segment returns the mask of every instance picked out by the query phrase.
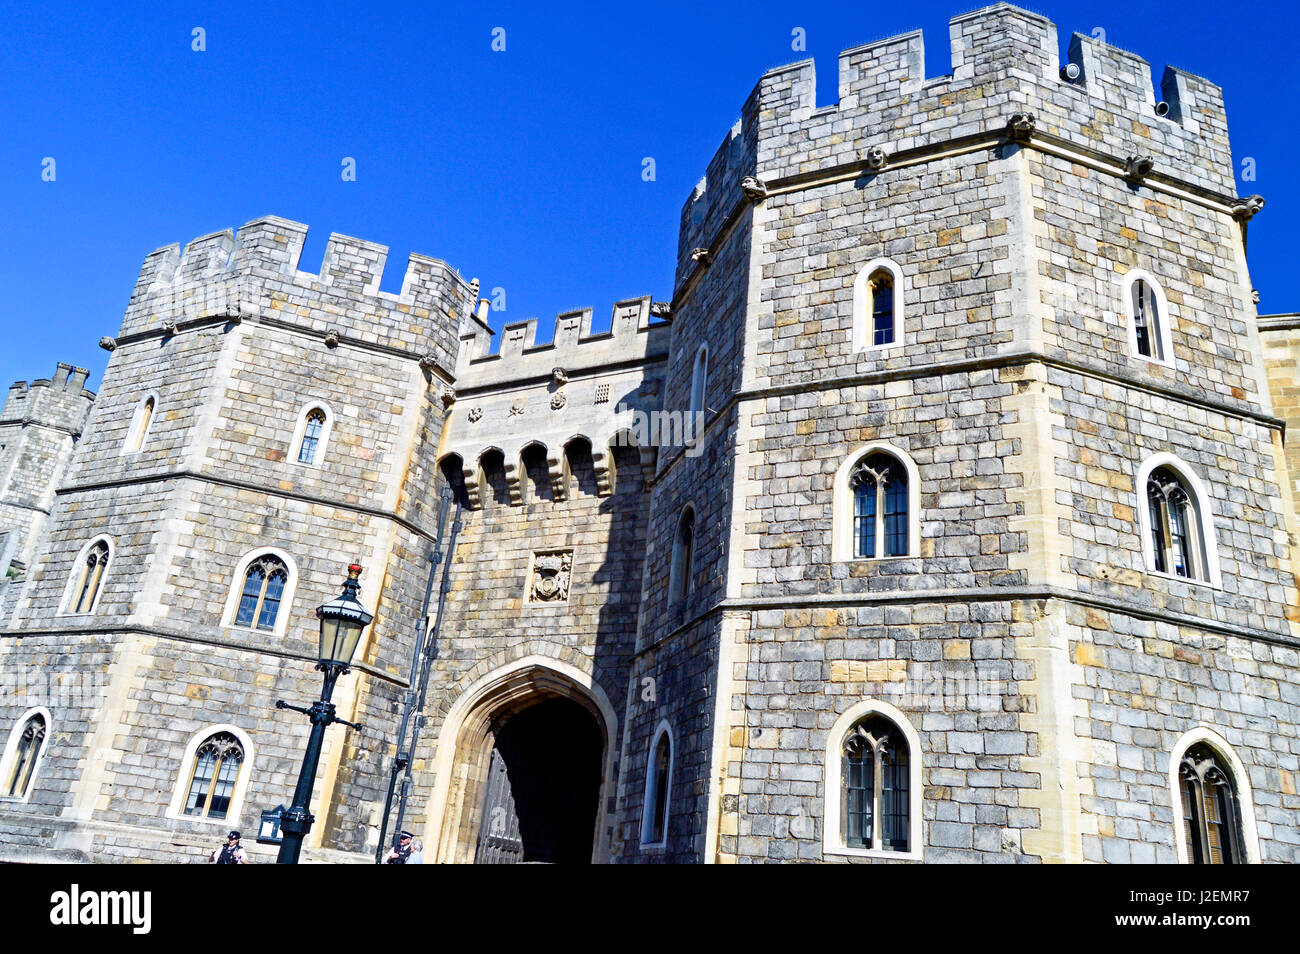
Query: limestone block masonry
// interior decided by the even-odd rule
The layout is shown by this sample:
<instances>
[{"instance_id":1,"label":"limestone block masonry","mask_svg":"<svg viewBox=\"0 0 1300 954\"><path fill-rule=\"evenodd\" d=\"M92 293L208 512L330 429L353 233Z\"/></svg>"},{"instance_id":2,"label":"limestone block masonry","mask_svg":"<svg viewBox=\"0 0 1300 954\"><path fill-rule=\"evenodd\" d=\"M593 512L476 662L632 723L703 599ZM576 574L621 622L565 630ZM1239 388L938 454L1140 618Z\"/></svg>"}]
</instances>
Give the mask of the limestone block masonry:
<instances>
[{"instance_id":1,"label":"limestone block masonry","mask_svg":"<svg viewBox=\"0 0 1300 954\"><path fill-rule=\"evenodd\" d=\"M313 608L335 594L347 562L363 563L362 598L377 616L335 701L364 734L330 730L307 859L364 862L373 855L418 639L435 634L404 819L436 861L500 860L536 850L538 806L550 806L544 850L615 862L1180 862L1188 859L1178 774L1189 746L1206 746L1232 779L1240 861L1300 862L1300 608L1295 575L1300 459L1300 318L1255 314L1244 234L1263 200L1237 197L1221 91L1206 79L1168 67L1157 89L1139 56L1076 33L1061 64L1055 24L1002 2L950 21L951 74L926 78L920 32L881 40L840 54L838 103L818 106L811 60L764 74L682 210L674 294L614 302L606 331L587 308L558 315L552 342L538 342L535 320L505 325L496 348L477 286L437 259L411 255L399 295L379 291L386 248L333 234L318 275L298 269L306 226L271 216L147 256L96 396L84 390L86 372L61 365L52 381L14 385L0 418L0 730L0 860L201 860L224 828L248 829L291 792L308 726L273 701L315 698ZM216 730L237 735L245 753L225 818L184 811L198 742ZM851 836L847 745L887 727L893 771L865 841ZM272 626L235 624L246 567L268 555L287 567L281 609ZM18 728L37 712L49 725L30 788L10 791ZM103 540L110 556L89 611L76 605L91 544ZM1177 487L1165 505L1149 496L1157 476ZM455 508L439 539L443 492ZM867 457L894 468L864 478Z\"/></svg>"}]
</instances>

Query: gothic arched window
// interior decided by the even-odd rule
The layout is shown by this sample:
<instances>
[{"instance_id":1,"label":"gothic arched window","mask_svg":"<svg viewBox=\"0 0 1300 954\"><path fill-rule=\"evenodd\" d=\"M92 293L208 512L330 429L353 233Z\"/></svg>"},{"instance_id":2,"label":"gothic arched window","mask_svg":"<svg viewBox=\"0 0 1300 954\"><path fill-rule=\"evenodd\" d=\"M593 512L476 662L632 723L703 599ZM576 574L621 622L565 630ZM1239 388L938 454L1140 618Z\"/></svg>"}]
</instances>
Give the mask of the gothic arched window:
<instances>
[{"instance_id":1,"label":"gothic arched window","mask_svg":"<svg viewBox=\"0 0 1300 954\"><path fill-rule=\"evenodd\" d=\"M73 571L72 587L68 600L68 612L76 614L89 614L95 609L100 594L103 578L110 560L110 548L107 540L101 539L95 541L81 553Z\"/></svg>"},{"instance_id":2,"label":"gothic arched window","mask_svg":"<svg viewBox=\"0 0 1300 954\"><path fill-rule=\"evenodd\" d=\"M670 604L682 603L690 594L693 584L693 562L695 538L695 516L693 508L687 507L681 515L674 540L670 570L669 588L670 592Z\"/></svg>"},{"instance_id":3,"label":"gothic arched window","mask_svg":"<svg viewBox=\"0 0 1300 954\"><path fill-rule=\"evenodd\" d=\"M250 562L245 571L244 581L233 625L253 629L271 631L275 629L285 589L289 580L289 570L281 559L271 554L266 554Z\"/></svg>"},{"instance_id":4,"label":"gothic arched window","mask_svg":"<svg viewBox=\"0 0 1300 954\"><path fill-rule=\"evenodd\" d=\"M898 459L886 453L878 452L869 455L859 461L850 473L849 484L853 492L853 557L858 559L903 556L909 553L909 501L907 472Z\"/></svg>"},{"instance_id":5,"label":"gothic arched window","mask_svg":"<svg viewBox=\"0 0 1300 954\"><path fill-rule=\"evenodd\" d=\"M1167 299L1160 284L1153 275L1141 270L1131 270L1123 276L1124 306L1128 314L1130 345L1133 353L1154 362L1172 365L1172 340Z\"/></svg>"},{"instance_id":6,"label":"gothic arched window","mask_svg":"<svg viewBox=\"0 0 1300 954\"><path fill-rule=\"evenodd\" d=\"M3 782L3 792L6 797L22 799L28 794L34 777L35 769L43 748L48 729L46 717L42 714L36 713L27 718L11 744L11 752Z\"/></svg>"},{"instance_id":7,"label":"gothic arched window","mask_svg":"<svg viewBox=\"0 0 1300 954\"><path fill-rule=\"evenodd\" d=\"M150 429L157 405L157 397L150 393L137 406L131 422L123 449L127 453L134 453L141 450Z\"/></svg>"},{"instance_id":8,"label":"gothic arched window","mask_svg":"<svg viewBox=\"0 0 1300 954\"><path fill-rule=\"evenodd\" d=\"M881 258L870 261L860 268L854 280L852 342L854 352L899 346L904 342L904 323L906 319L905 291L902 271L893 261Z\"/></svg>"},{"instance_id":9,"label":"gothic arched window","mask_svg":"<svg viewBox=\"0 0 1300 954\"><path fill-rule=\"evenodd\" d=\"M672 742L671 733L666 723L661 723L650 751L650 756L648 760L642 823L641 841L643 845L656 845L665 843L667 834L672 768Z\"/></svg>"},{"instance_id":10,"label":"gothic arched window","mask_svg":"<svg viewBox=\"0 0 1300 954\"><path fill-rule=\"evenodd\" d=\"M231 733L221 732L210 736L201 743L195 751L192 768L183 810L186 815L217 819L225 819L230 809L234 792L244 760L244 749L239 740Z\"/></svg>"},{"instance_id":11,"label":"gothic arched window","mask_svg":"<svg viewBox=\"0 0 1300 954\"><path fill-rule=\"evenodd\" d=\"M318 448L326 421L326 416L323 410L317 407L309 410L306 416L304 429L299 448L298 459L300 463L311 464L315 462Z\"/></svg>"},{"instance_id":12,"label":"gothic arched window","mask_svg":"<svg viewBox=\"0 0 1300 954\"><path fill-rule=\"evenodd\" d=\"M1178 780L1185 839L1185 862L1196 864L1239 864L1247 862L1241 823L1241 807L1230 769L1209 745L1200 743L1189 747L1183 755L1178 767Z\"/></svg>"},{"instance_id":13,"label":"gothic arched window","mask_svg":"<svg viewBox=\"0 0 1300 954\"><path fill-rule=\"evenodd\" d=\"M873 715L854 725L842 743L843 841L848 848L906 852L910 850L911 812L909 761L910 753L906 738L893 722L881 715Z\"/></svg>"},{"instance_id":14,"label":"gothic arched window","mask_svg":"<svg viewBox=\"0 0 1300 954\"><path fill-rule=\"evenodd\" d=\"M1152 471L1147 481L1146 492L1154 569L1158 572L1196 580L1208 580L1208 575L1204 536L1197 501L1180 476L1173 468L1161 466Z\"/></svg>"},{"instance_id":15,"label":"gothic arched window","mask_svg":"<svg viewBox=\"0 0 1300 954\"><path fill-rule=\"evenodd\" d=\"M692 371L689 411L693 415L704 411L707 394L708 372L708 350L706 346L701 346L697 353ZM692 429L691 433L698 433ZM690 426L694 426L693 420Z\"/></svg>"}]
</instances>

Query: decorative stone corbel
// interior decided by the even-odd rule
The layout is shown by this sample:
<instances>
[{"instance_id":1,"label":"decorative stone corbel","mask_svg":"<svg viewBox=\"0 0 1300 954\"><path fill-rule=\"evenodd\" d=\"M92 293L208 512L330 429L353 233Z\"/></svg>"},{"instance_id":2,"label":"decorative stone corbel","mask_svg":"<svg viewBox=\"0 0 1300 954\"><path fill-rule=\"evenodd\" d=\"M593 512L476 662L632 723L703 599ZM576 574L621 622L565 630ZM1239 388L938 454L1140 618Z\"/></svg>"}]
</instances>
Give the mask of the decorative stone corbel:
<instances>
[{"instance_id":1,"label":"decorative stone corbel","mask_svg":"<svg viewBox=\"0 0 1300 954\"><path fill-rule=\"evenodd\" d=\"M1248 221L1261 211L1266 203L1261 195L1255 194L1237 200L1230 208L1234 218L1241 222Z\"/></svg>"},{"instance_id":2,"label":"decorative stone corbel","mask_svg":"<svg viewBox=\"0 0 1300 954\"><path fill-rule=\"evenodd\" d=\"M1154 166L1154 159L1149 156L1130 156L1125 162L1125 175L1127 179L1133 182L1141 181L1152 173Z\"/></svg>"},{"instance_id":3,"label":"decorative stone corbel","mask_svg":"<svg viewBox=\"0 0 1300 954\"><path fill-rule=\"evenodd\" d=\"M865 160L869 168L875 171L880 171L884 169L888 163L888 156L883 147L877 145L869 147L865 155Z\"/></svg>"},{"instance_id":4,"label":"decorative stone corbel","mask_svg":"<svg viewBox=\"0 0 1300 954\"><path fill-rule=\"evenodd\" d=\"M108 336L103 336L99 341L99 347L111 353L117 348L117 342L115 338Z\"/></svg>"},{"instance_id":5,"label":"decorative stone corbel","mask_svg":"<svg viewBox=\"0 0 1300 954\"><path fill-rule=\"evenodd\" d=\"M449 408L456 402L456 393L452 387L442 389L439 396L441 402L445 408Z\"/></svg>"},{"instance_id":6,"label":"decorative stone corbel","mask_svg":"<svg viewBox=\"0 0 1300 954\"><path fill-rule=\"evenodd\" d=\"M1036 129L1036 117L1031 112L1017 112L1012 115L1007 124L1005 132L1009 141L1022 143L1029 142Z\"/></svg>"},{"instance_id":7,"label":"decorative stone corbel","mask_svg":"<svg viewBox=\"0 0 1300 954\"><path fill-rule=\"evenodd\" d=\"M747 176L742 179L741 188L748 199L755 202L760 201L767 197L768 191L766 184L760 178L753 176Z\"/></svg>"},{"instance_id":8,"label":"decorative stone corbel","mask_svg":"<svg viewBox=\"0 0 1300 954\"><path fill-rule=\"evenodd\" d=\"M340 341L340 333L334 329L329 329L324 337L324 342L327 347L332 349L337 347Z\"/></svg>"},{"instance_id":9,"label":"decorative stone corbel","mask_svg":"<svg viewBox=\"0 0 1300 954\"><path fill-rule=\"evenodd\" d=\"M552 492L552 496L555 501L560 501L568 498L568 472L563 448L553 449L548 448L547 466Z\"/></svg>"},{"instance_id":10,"label":"decorative stone corbel","mask_svg":"<svg viewBox=\"0 0 1300 954\"><path fill-rule=\"evenodd\" d=\"M437 364L436 357L432 354L425 354L418 359L418 364L422 371L430 374L436 368Z\"/></svg>"},{"instance_id":11,"label":"decorative stone corbel","mask_svg":"<svg viewBox=\"0 0 1300 954\"><path fill-rule=\"evenodd\" d=\"M691 251L690 256L694 262L702 264L708 264L712 258L712 253L708 248L698 247Z\"/></svg>"}]
</instances>

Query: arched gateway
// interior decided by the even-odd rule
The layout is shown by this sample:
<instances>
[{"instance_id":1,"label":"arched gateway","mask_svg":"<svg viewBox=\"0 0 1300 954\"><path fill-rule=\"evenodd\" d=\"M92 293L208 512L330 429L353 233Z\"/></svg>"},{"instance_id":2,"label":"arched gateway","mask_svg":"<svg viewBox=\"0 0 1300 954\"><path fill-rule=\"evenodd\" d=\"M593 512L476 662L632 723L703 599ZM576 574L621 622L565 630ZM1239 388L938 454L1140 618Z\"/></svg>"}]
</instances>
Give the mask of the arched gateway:
<instances>
[{"instance_id":1,"label":"arched gateway","mask_svg":"<svg viewBox=\"0 0 1300 954\"><path fill-rule=\"evenodd\" d=\"M614 786L612 740L616 738L614 712L601 688L577 667L546 657L530 656L496 670L476 681L452 706L440 732L436 759L437 773L425 842L437 846L435 857L440 862L514 863L522 862L577 863L607 860L608 840L605 806Z\"/></svg>"}]
</instances>

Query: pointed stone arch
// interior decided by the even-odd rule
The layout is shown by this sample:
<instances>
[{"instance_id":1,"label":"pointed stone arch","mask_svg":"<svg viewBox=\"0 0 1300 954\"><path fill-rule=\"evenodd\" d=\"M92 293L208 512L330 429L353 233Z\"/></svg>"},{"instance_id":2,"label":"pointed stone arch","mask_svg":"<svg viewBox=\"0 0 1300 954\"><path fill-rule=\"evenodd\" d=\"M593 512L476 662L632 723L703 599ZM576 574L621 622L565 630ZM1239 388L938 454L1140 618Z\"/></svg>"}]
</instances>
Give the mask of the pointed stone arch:
<instances>
[{"instance_id":1,"label":"pointed stone arch","mask_svg":"<svg viewBox=\"0 0 1300 954\"><path fill-rule=\"evenodd\" d=\"M474 678L447 711L439 733L434 761L436 774L424 836L436 863L473 862L476 836L494 735L508 718L543 700L564 697L590 712L602 736L601 781L593 838L592 862L601 863L609 860L609 834L606 807L615 790L614 766L617 731L616 713L605 692L589 673L571 663L535 652L501 665Z\"/></svg>"}]
</instances>

